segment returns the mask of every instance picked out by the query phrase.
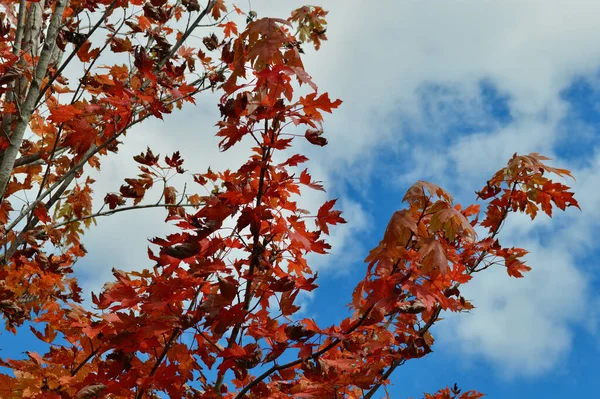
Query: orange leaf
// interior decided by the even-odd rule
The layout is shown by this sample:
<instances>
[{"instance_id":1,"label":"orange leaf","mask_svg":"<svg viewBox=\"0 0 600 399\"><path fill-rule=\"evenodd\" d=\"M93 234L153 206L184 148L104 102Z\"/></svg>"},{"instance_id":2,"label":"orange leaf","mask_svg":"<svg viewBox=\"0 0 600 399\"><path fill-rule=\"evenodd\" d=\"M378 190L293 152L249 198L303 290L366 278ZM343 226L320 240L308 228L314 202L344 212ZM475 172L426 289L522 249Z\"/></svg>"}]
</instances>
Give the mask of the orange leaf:
<instances>
[{"instance_id":1,"label":"orange leaf","mask_svg":"<svg viewBox=\"0 0 600 399\"><path fill-rule=\"evenodd\" d=\"M428 273L436 269L442 273L446 273L448 268L448 261L443 247L439 241L432 236L423 240L419 249L419 255L424 272Z\"/></svg>"},{"instance_id":2,"label":"orange leaf","mask_svg":"<svg viewBox=\"0 0 600 399\"><path fill-rule=\"evenodd\" d=\"M47 223L51 222L51 219L46 208L46 206L41 203L37 205L34 211L34 215L43 223Z\"/></svg>"},{"instance_id":3,"label":"orange leaf","mask_svg":"<svg viewBox=\"0 0 600 399\"><path fill-rule=\"evenodd\" d=\"M317 214L316 224L325 234L329 234L328 224L335 225L339 223L347 223L341 216L341 211L337 210L333 211L331 210L338 199L334 199L327 202L321 206Z\"/></svg>"},{"instance_id":4,"label":"orange leaf","mask_svg":"<svg viewBox=\"0 0 600 399\"><path fill-rule=\"evenodd\" d=\"M325 191L325 190L321 184L317 184L321 182L317 182L311 181L311 177L308 173L307 169L306 169L301 172L299 179L299 180L301 184L307 185L307 186L316 190Z\"/></svg>"},{"instance_id":5,"label":"orange leaf","mask_svg":"<svg viewBox=\"0 0 600 399\"><path fill-rule=\"evenodd\" d=\"M383 241L388 248L394 248L397 246L405 247L412 235L417 233L417 225L415 220L406 209L394 212L394 213L387 226L384 234Z\"/></svg>"},{"instance_id":6,"label":"orange leaf","mask_svg":"<svg viewBox=\"0 0 600 399\"><path fill-rule=\"evenodd\" d=\"M223 13L227 12L227 8L224 2L224 0L217 0L214 6L213 6L211 10L211 14L214 19L220 19L222 14Z\"/></svg>"},{"instance_id":7,"label":"orange leaf","mask_svg":"<svg viewBox=\"0 0 600 399\"><path fill-rule=\"evenodd\" d=\"M238 31L237 26L234 21L228 21L230 22L223 23L218 25L218 26L223 28L224 30L225 37L228 37L233 34L234 35L238 35Z\"/></svg>"},{"instance_id":8,"label":"orange leaf","mask_svg":"<svg viewBox=\"0 0 600 399\"><path fill-rule=\"evenodd\" d=\"M50 117L47 119L57 123L59 123L72 120L78 116L82 114L82 111L72 105L63 105L59 107L50 110Z\"/></svg>"}]
</instances>

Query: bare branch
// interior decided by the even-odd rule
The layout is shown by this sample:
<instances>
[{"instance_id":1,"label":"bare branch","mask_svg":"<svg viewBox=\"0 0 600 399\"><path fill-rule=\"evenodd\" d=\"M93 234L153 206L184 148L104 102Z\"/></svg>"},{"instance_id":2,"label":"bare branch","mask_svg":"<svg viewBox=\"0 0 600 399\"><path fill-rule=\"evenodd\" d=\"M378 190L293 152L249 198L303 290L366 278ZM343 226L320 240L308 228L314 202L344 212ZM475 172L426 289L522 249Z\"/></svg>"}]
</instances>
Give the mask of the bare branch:
<instances>
[{"instance_id":1,"label":"bare branch","mask_svg":"<svg viewBox=\"0 0 600 399\"><path fill-rule=\"evenodd\" d=\"M32 165L38 163L43 163L48 162L42 158L41 153L36 153L34 154L27 155L16 159L14 163L14 168L23 166ZM60 155L67 150L67 147L58 147L55 152L54 156Z\"/></svg>"},{"instance_id":2,"label":"bare branch","mask_svg":"<svg viewBox=\"0 0 600 399\"><path fill-rule=\"evenodd\" d=\"M155 208L166 208L189 207L197 207L201 204L169 204L163 203L161 204L152 204L131 206L123 207L112 210L110 210L88 215L52 225L53 228L57 228L73 223L79 222L90 219L98 217L108 216L116 213L133 210Z\"/></svg>"}]
</instances>

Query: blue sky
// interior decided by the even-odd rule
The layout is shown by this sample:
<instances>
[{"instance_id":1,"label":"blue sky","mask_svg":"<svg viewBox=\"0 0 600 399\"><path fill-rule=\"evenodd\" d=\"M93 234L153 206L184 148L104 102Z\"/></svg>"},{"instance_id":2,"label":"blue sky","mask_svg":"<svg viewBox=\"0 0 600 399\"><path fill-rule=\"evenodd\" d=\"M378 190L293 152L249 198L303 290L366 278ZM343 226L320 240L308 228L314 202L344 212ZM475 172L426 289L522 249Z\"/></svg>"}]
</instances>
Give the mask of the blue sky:
<instances>
[{"instance_id":1,"label":"blue sky","mask_svg":"<svg viewBox=\"0 0 600 399\"><path fill-rule=\"evenodd\" d=\"M510 279L503 270L491 270L477 278L464 289L477 308L472 314L451 315L434 328L435 352L424 359L412 361L396 371L390 393L393 398L416 397L456 382L464 389L478 389L493 398L534 398L593 397L600 387L596 369L600 364L600 273L598 267L600 257L595 238L600 231L600 123L600 29L597 24L600 3L589 0L425 1L409 0L376 2L331 0L315 2L330 11L328 39L320 52L307 51L306 66L321 90L345 101L338 111L326 119L325 128L330 144L327 148L301 147L311 158L309 166L316 178L324 181L329 193L307 192L302 202L312 210L331 197L339 197L349 223L334 230L331 239L334 249L331 255L312 259L320 271L320 289L305 301L303 312L325 326L346 316L352 288L364 273L363 258L379 240L392 213L400 207L405 190L418 179L429 180L449 190L460 203L470 204L491 173L502 167L513 153L539 152L554 158L553 164L571 169L578 180L572 184L583 209L530 222L527 217L513 217L506 225L500 240L531 250L528 260L534 270L522 280ZM123 178L137 174L131 157L150 146L165 154L180 149L190 170L222 169L240 162L248 151L244 146L232 149L226 158L218 152L213 126L218 118L215 95L200 98L197 106L160 122L147 123L128 134L126 146L104 166L95 190L100 200L106 192L117 190ZM78 264L84 288L98 290L110 277L111 267L130 270L149 266L146 257L147 238L172 232L161 212L148 211L104 218L85 236L89 256ZM259 15L284 16L303 1L253 0L252 5ZM3 334L2 347L13 341Z\"/></svg>"}]
</instances>

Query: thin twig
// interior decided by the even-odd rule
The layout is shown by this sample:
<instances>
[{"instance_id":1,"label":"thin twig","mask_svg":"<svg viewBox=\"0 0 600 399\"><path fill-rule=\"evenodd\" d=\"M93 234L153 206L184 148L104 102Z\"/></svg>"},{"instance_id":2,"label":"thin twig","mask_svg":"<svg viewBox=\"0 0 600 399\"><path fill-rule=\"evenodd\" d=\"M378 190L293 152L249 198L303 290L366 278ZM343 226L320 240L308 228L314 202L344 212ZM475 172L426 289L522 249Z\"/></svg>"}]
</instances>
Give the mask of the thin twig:
<instances>
[{"instance_id":1,"label":"thin twig","mask_svg":"<svg viewBox=\"0 0 600 399\"><path fill-rule=\"evenodd\" d=\"M141 209L156 208L160 208L193 207L197 207L201 204L169 204L163 203L161 204L153 204L130 206L124 207L111 210L88 215L82 217L73 219L67 221L52 225L51 228L57 228L73 223L79 222L90 219L98 217L108 216L120 212Z\"/></svg>"}]
</instances>

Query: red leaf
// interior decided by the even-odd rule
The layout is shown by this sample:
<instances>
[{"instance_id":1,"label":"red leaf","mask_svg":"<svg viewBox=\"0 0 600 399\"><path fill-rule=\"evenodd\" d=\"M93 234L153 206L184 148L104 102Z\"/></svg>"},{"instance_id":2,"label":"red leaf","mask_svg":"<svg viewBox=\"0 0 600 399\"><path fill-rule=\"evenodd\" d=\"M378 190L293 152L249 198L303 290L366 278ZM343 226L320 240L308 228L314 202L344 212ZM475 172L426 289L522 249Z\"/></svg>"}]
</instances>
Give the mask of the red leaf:
<instances>
[{"instance_id":1,"label":"red leaf","mask_svg":"<svg viewBox=\"0 0 600 399\"><path fill-rule=\"evenodd\" d=\"M338 199L334 199L327 202L321 206L317 214L316 224L324 233L328 235L329 231L328 224L335 225L339 223L347 223L341 216L341 211L337 210L333 211L331 210Z\"/></svg>"},{"instance_id":2,"label":"red leaf","mask_svg":"<svg viewBox=\"0 0 600 399\"><path fill-rule=\"evenodd\" d=\"M104 202L109 205L109 209L112 210L116 208L118 206L124 205L126 201L125 200L122 196L116 193L109 193L104 197Z\"/></svg>"},{"instance_id":3,"label":"red leaf","mask_svg":"<svg viewBox=\"0 0 600 399\"><path fill-rule=\"evenodd\" d=\"M40 203L36 207L34 211L34 215L43 223L50 223L51 219L46 208L46 206Z\"/></svg>"},{"instance_id":4,"label":"red leaf","mask_svg":"<svg viewBox=\"0 0 600 399\"><path fill-rule=\"evenodd\" d=\"M308 173L306 168L305 170L301 172L301 174L299 178L300 183L305 185L316 190L325 191L325 190L321 184L317 184L321 182L313 182L311 181L311 177Z\"/></svg>"},{"instance_id":5,"label":"red leaf","mask_svg":"<svg viewBox=\"0 0 600 399\"><path fill-rule=\"evenodd\" d=\"M307 157L302 155L296 154L291 157L286 161L283 163L279 165L282 166L290 166L294 167L301 163L303 163L309 160Z\"/></svg>"},{"instance_id":6,"label":"red leaf","mask_svg":"<svg viewBox=\"0 0 600 399\"><path fill-rule=\"evenodd\" d=\"M219 290L227 302L231 302L236 296L238 292L237 284L230 278L228 279L224 279L220 277L218 279Z\"/></svg>"},{"instance_id":7,"label":"red leaf","mask_svg":"<svg viewBox=\"0 0 600 399\"><path fill-rule=\"evenodd\" d=\"M154 166L158 165L159 155L155 156L149 147L147 147L146 153L140 153L140 154L133 157L134 160L138 163L149 166Z\"/></svg>"},{"instance_id":8,"label":"red leaf","mask_svg":"<svg viewBox=\"0 0 600 399\"><path fill-rule=\"evenodd\" d=\"M227 12L227 8L225 4L224 5L224 0L217 0L214 6L212 7L211 12L213 19L217 20L221 18L222 13L223 13Z\"/></svg>"},{"instance_id":9,"label":"red leaf","mask_svg":"<svg viewBox=\"0 0 600 399\"><path fill-rule=\"evenodd\" d=\"M314 130L308 129L305 134L305 138L312 144L320 146L324 146L328 144L328 142L326 138L322 137L323 131Z\"/></svg>"},{"instance_id":10,"label":"red leaf","mask_svg":"<svg viewBox=\"0 0 600 399\"><path fill-rule=\"evenodd\" d=\"M58 123L69 121L74 119L78 116L82 114L82 111L72 105L63 105L56 108L50 110L50 114L51 114L48 118L48 120Z\"/></svg>"}]
</instances>

